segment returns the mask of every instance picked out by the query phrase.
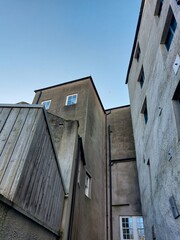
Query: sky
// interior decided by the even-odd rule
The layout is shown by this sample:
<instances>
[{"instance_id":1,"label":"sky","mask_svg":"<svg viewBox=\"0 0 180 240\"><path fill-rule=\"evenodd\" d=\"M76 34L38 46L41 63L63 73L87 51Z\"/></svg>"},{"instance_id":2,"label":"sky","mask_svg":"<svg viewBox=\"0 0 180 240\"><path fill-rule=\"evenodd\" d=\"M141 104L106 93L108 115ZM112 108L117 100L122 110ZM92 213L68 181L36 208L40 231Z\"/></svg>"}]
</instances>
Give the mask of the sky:
<instances>
[{"instance_id":1,"label":"sky","mask_svg":"<svg viewBox=\"0 0 180 240\"><path fill-rule=\"evenodd\" d=\"M105 109L121 106L129 104L128 90L125 81L136 29L141 0L0 0L0 81L1 85L0 90L0 103L16 103L22 101L31 103L34 96L34 90L74 80L88 76L92 76L95 85Z\"/></svg>"}]
</instances>

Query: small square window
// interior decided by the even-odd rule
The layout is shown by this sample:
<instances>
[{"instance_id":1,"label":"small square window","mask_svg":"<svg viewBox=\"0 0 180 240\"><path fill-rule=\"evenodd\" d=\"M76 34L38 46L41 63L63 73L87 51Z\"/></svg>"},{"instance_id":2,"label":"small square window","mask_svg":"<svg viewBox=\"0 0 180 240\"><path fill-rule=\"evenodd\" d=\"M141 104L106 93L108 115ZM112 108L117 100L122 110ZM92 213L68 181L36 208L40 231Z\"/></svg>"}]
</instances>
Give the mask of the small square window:
<instances>
[{"instance_id":1,"label":"small square window","mask_svg":"<svg viewBox=\"0 0 180 240\"><path fill-rule=\"evenodd\" d=\"M147 102L145 98L141 112L144 116L144 121L146 125L148 121L148 116L147 103Z\"/></svg>"},{"instance_id":2,"label":"small square window","mask_svg":"<svg viewBox=\"0 0 180 240\"><path fill-rule=\"evenodd\" d=\"M72 105L77 103L77 100L78 94L72 94L74 95L70 95L66 97L66 104L67 106Z\"/></svg>"},{"instance_id":3,"label":"small square window","mask_svg":"<svg viewBox=\"0 0 180 240\"><path fill-rule=\"evenodd\" d=\"M145 79L145 78L143 66L142 66L138 79L138 83L139 81L141 87L142 89Z\"/></svg>"},{"instance_id":4,"label":"small square window","mask_svg":"<svg viewBox=\"0 0 180 240\"><path fill-rule=\"evenodd\" d=\"M140 57L141 52L140 47L138 42L135 53L135 57L138 62Z\"/></svg>"},{"instance_id":5,"label":"small square window","mask_svg":"<svg viewBox=\"0 0 180 240\"><path fill-rule=\"evenodd\" d=\"M90 175L86 172L85 179L85 195L89 198L91 198L91 188L92 180Z\"/></svg>"},{"instance_id":6,"label":"small square window","mask_svg":"<svg viewBox=\"0 0 180 240\"><path fill-rule=\"evenodd\" d=\"M45 100L47 101L42 101L41 103L44 107L47 111L49 109L51 104L51 100Z\"/></svg>"},{"instance_id":7,"label":"small square window","mask_svg":"<svg viewBox=\"0 0 180 240\"><path fill-rule=\"evenodd\" d=\"M177 25L177 23L171 8L170 6L168 13L165 25L163 32L162 38L161 40L161 44L165 44L167 50L169 51L171 45L175 32Z\"/></svg>"}]
</instances>

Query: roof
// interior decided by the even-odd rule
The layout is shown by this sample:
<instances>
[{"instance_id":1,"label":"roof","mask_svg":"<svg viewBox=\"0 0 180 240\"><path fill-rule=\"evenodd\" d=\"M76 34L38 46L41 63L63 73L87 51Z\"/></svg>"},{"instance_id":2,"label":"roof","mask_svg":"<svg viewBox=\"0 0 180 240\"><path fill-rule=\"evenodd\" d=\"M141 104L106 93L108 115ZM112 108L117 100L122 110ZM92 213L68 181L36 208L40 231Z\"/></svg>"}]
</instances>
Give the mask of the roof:
<instances>
[{"instance_id":1,"label":"roof","mask_svg":"<svg viewBox=\"0 0 180 240\"><path fill-rule=\"evenodd\" d=\"M128 83L128 79L132 63L135 50L136 46L137 39L140 27L142 16L143 11L145 3L145 0L142 0L141 4L140 11L138 19L137 27L136 29L135 36L132 49L130 60L127 72L126 81L125 83L127 84Z\"/></svg>"},{"instance_id":2,"label":"roof","mask_svg":"<svg viewBox=\"0 0 180 240\"><path fill-rule=\"evenodd\" d=\"M98 99L103 111L104 111L105 114L105 112L102 102L100 98L97 90L94 83L92 77L90 76L86 76L88 77L85 77L78 79L70 81L55 85L39 89L38 89L33 92L37 93L35 92L39 92L53 88L54 88L70 84L75 83L80 81L84 81L89 79L91 82L96 94Z\"/></svg>"}]
</instances>

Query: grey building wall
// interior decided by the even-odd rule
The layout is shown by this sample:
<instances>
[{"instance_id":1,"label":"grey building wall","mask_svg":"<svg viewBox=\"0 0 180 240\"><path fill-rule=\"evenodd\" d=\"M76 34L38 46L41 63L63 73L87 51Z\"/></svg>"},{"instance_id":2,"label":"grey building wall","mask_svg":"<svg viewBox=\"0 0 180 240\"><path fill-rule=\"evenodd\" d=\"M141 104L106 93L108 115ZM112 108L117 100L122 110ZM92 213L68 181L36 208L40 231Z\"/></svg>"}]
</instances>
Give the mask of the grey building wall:
<instances>
[{"instance_id":1,"label":"grey building wall","mask_svg":"<svg viewBox=\"0 0 180 240\"><path fill-rule=\"evenodd\" d=\"M59 239L59 237L53 233L37 223L33 221L10 206L9 206L1 201L0 204L0 239L3 240L10 240L8 239L15 240L43 240L55 240Z\"/></svg>"},{"instance_id":2,"label":"grey building wall","mask_svg":"<svg viewBox=\"0 0 180 240\"><path fill-rule=\"evenodd\" d=\"M179 239L180 233L180 220L179 213L180 209L179 178L180 166L179 162L180 158L179 137L179 114L178 101L173 100L174 93L176 92L180 78L180 71L174 72L173 67L178 53L180 56L180 7L175 0L165 0L163 4L160 16L156 15L157 0L152 1L146 1L143 5L142 17L137 30L134 46L128 72L127 79L130 97L132 119L137 159L138 173L140 186L142 209L145 222L146 239L156 239L160 240ZM168 28L167 22L169 21L169 12L170 6L176 20L177 25L169 51L166 48L163 39L166 28ZM138 81L139 75L143 65L145 78L142 88ZM146 98L148 117L147 124L144 120L144 104ZM141 50L139 60L136 59L136 50L138 42ZM172 207L178 211L173 215ZM176 205L172 206L173 198Z\"/></svg>"},{"instance_id":3,"label":"grey building wall","mask_svg":"<svg viewBox=\"0 0 180 240\"><path fill-rule=\"evenodd\" d=\"M73 239L83 240L86 239L92 240L96 239L98 240L105 239L105 180L105 163L106 159L105 154L105 113L91 77L88 77L81 80L69 82L68 83L36 91L36 93L33 103L41 103L42 101L51 99L51 105L48 111L50 113L61 117L67 120L77 120L79 123L79 128L78 133L82 140L84 152L84 157L86 165L81 167L81 176L83 182L79 185L75 186L76 190L76 196L74 200L76 205L80 202L82 207L75 209L73 223L75 223L82 227L72 229L73 235ZM85 186L85 176L86 170L90 176L92 184L91 189L91 197L89 198L84 194ZM65 106L66 96L71 95L72 94L78 94L77 104L69 106ZM75 175L73 179L77 179Z\"/></svg>"},{"instance_id":4,"label":"grey building wall","mask_svg":"<svg viewBox=\"0 0 180 240\"><path fill-rule=\"evenodd\" d=\"M110 132L111 148L111 164L109 164L111 173L110 174L110 180L112 183L112 188L110 188L110 196L112 193L112 206L108 206L111 208L109 215L112 212L113 239L116 240L122 239L120 237L120 217L125 216L142 216L141 207L140 196L138 178L137 174L136 159L132 126L130 110L130 106L125 106L121 107L107 110L107 126L110 126L111 134Z\"/></svg>"}]
</instances>

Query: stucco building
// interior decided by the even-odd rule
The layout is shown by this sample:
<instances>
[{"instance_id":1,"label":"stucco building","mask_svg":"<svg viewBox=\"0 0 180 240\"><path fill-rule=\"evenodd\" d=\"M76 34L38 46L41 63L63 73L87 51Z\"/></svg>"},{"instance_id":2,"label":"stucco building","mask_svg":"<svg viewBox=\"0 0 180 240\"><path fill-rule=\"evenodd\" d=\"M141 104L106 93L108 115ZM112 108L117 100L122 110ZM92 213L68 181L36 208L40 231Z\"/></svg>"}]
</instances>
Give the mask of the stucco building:
<instances>
[{"instance_id":1,"label":"stucco building","mask_svg":"<svg viewBox=\"0 0 180 240\"><path fill-rule=\"evenodd\" d=\"M32 104L21 103L14 105L0 105L1 130L0 135L1 157L0 165L1 175L0 192L1 196L0 201L2 206L0 210L0 234L3 240L10 239L39 239L52 240L56 239L71 240L102 240L106 239L115 240L132 238L137 239L144 239L144 233L135 152L130 110L130 106L119 107L105 110L102 104L95 86L91 77L87 77L77 80L37 90ZM21 232L22 221L25 227ZM9 224L11 228L7 231Z\"/></svg>"},{"instance_id":2,"label":"stucco building","mask_svg":"<svg viewBox=\"0 0 180 240\"><path fill-rule=\"evenodd\" d=\"M140 14L126 81L129 90L133 128L139 181L142 207L145 225L146 239L156 239L161 240L180 239L180 197L179 190L180 180L179 176L180 170L180 144L179 146L180 113L179 103L180 97L180 73L179 69L180 61L180 4L178 0L153 0L149 1L142 1L141 10Z\"/></svg>"}]
</instances>

